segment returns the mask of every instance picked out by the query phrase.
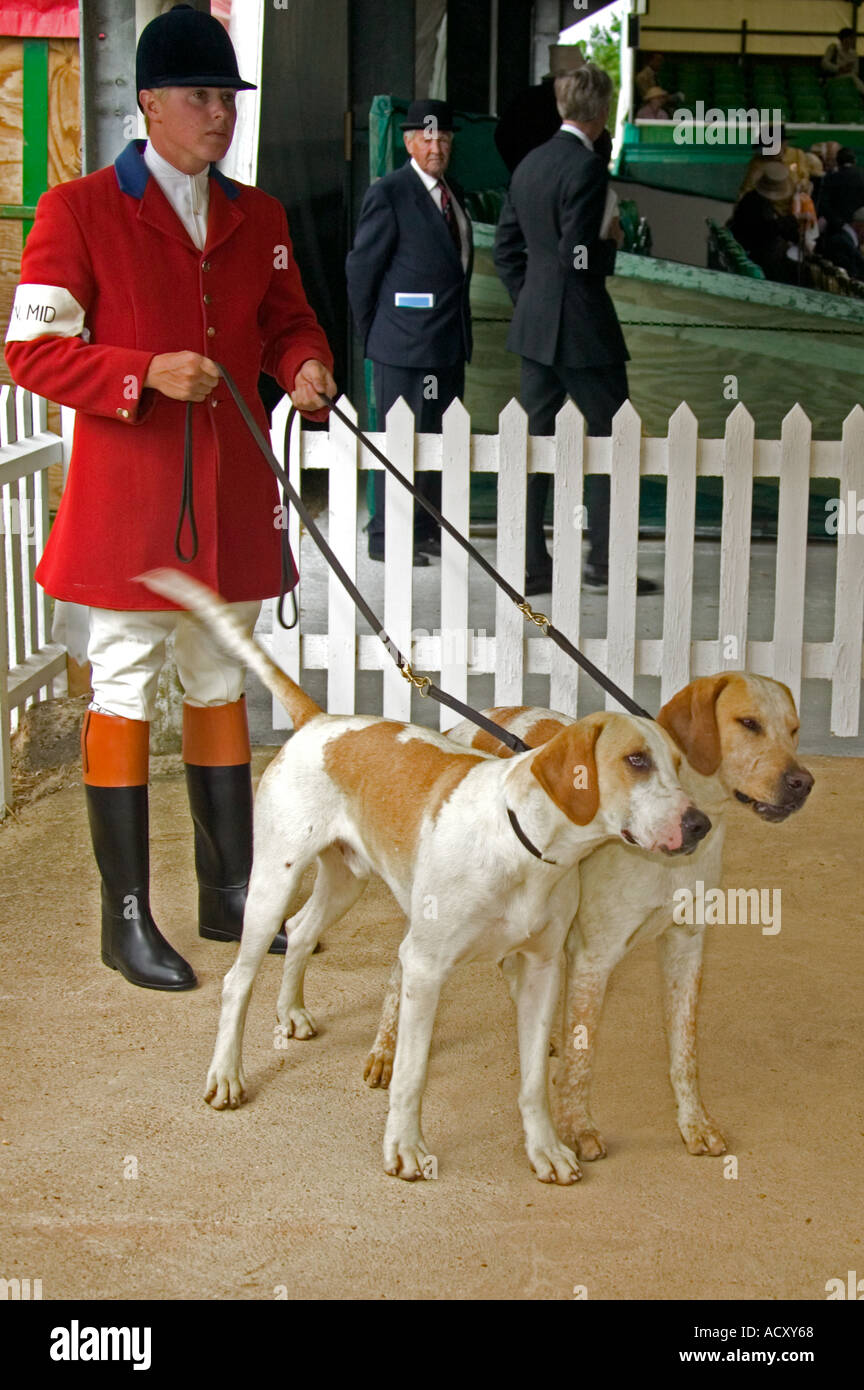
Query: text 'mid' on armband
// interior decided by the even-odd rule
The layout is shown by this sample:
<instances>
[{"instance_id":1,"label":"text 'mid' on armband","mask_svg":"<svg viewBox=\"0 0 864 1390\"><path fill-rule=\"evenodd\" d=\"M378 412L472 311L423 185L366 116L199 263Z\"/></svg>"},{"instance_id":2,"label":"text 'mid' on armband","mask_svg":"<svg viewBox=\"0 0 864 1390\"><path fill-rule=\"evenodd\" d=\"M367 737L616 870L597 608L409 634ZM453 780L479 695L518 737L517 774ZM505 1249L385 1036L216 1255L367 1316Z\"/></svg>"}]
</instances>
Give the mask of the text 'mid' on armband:
<instances>
[{"instance_id":1,"label":"text 'mid' on armband","mask_svg":"<svg viewBox=\"0 0 864 1390\"><path fill-rule=\"evenodd\" d=\"M58 286L24 283L17 286L5 341L30 341L43 336L87 336L84 326L85 316L83 308L68 290Z\"/></svg>"}]
</instances>

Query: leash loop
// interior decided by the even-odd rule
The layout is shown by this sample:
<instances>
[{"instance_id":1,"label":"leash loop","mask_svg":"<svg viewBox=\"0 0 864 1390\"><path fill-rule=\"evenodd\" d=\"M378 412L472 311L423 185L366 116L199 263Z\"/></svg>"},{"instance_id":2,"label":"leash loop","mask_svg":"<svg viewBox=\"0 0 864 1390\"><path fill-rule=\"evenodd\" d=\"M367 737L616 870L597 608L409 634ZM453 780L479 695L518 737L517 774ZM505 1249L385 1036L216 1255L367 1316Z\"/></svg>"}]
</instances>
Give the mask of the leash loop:
<instances>
[{"instance_id":1,"label":"leash loop","mask_svg":"<svg viewBox=\"0 0 864 1390\"><path fill-rule=\"evenodd\" d=\"M185 420L183 476L180 509L174 543L176 557L183 563L190 563L197 557L199 549L199 541L194 508L193 481L192 424L192 414L193 404L191 400L187 404ZM181 536L187 513L192 540L192 553L184 554L182 547Z\"/></svg>"}]
</instances>

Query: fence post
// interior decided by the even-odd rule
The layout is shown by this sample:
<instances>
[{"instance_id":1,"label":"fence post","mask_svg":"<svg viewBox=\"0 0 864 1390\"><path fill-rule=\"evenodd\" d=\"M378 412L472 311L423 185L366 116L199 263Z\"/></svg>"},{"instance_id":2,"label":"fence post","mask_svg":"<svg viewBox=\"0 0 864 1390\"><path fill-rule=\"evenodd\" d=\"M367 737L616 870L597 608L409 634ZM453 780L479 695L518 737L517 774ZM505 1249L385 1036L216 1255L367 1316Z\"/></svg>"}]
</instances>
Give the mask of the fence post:
<instances>
[{"instance_id":1,"label":"fence post","mask_svg":"<svg viewBox=\"0 0 864 1390\"><path fill-rule=\"evenodd\" d=\"M440 648L441 687L463 701L468 701L468 665L471 653L468 629L469 556L442 528ZM461 401L455 398L444 414L442 425L442 513L461 534L468 538L470 525L470 416ZM439 708L439 728L453 725L454 713L442 704ZM457 641L456 633L464 635L464 641Z\"/></svg>"},{"instance_id":2,"label":"fence post","mask_svg":"<svg viewBox=\"0 0 864 1390\"><path fill-rule=\"evenodd\" d=\"M329 470L328 542L351 579L356 581L357 561L357 462L358 448L356 438L342 421L331 415L329 422L330 459ZM333 714L353 714L355 710L355 689L357 658L357 612L354 602L332 570L328 574L328 609L327 660L328 664L327 709ZM357 411L344 398L339 404L346 416L356 423Z\"/></svg>"},{"instance_id":3,"label":"fence post","mask_svg":"<svg viewBox=\"0 0 864 1390\"><path fill-rule=\"evenodd\" d=\"M831 713L831 732L836 735L855 736L859 726L862 665L862 627L864 623L864 538L857 531L857 518L854 509L850 515L849 503L864 497L864 410L857 404L844 421L842 436L840 483L842 510L838 512L837 555Z\"/></svg>"},{"instance_id":4,"label":"fence post","mask_svg":"<svg viewBox=\"0 0 864 1390\"><path fill-rule=\"evenodd\" d=\"M773 677L789 686L797 707L800 703L803 657L803 640L811 442L812 425L799 403L787 413L782 423L776 557L775 606L773 634Z\"/></svg>"},{"instance_id":5,"label":"fence post","mask_svg":"<svg viewBox=\"0 0 864 1390\"><path fill-rule=\"evenodd\" d=\"M555 623L574 645L579 646L583 539L585 534L584 491L584 470L586 443L584 419L572 400L568 399L556 417L555 445L552 614ZM579 689L579 668L556 646L552 646L550 654L550 707L576 717Z\"/></svg>"},{"instance_id":6,"label":"fence post","mask_svg":"<svg viewBox=\"0 0 864 1390\"><path fill-rule=\"evenodd\" d=\"M524 590L525 560L526 495L530 441L527 434L528 416L518 401L511 400L499 417L499 454L496 568L520 592ZM524 671L524 619L509 598L496 586L494 701L496 705L519 704L522 698Z\"/></svg>"},{"instance_id":7,"label":"fence post","mask_svg":"<svg viewBox=\"0 0 864 1390\"><path fill-rule=\"evenodd\" d=\"M628 399L620 408L613 421L610 454L611 476L609 574L607 619L606 674L627 693L635 695L635 636L641 420ZM618 709L618 703L607 693L605 700L606 709ZM598 439L588 443L591 450L605 442Z\"/></svg>"},{"instance_id":8,"label":"fence post","mask_svg":"<svg viewBox=\"0 0 864 1390\"><path fill-rule=\"evenodd\" d=\"M718 626L718 658L715 667L719 669L731 663L733 669L746 667L750 553L754 456L754 420L740 401L727 418L725 436ZM734 653L726 654L727 645L734 645Z\"/></svg>"},{"instance_id":9,"label":"fence post","mask_svg":"<svg viewBox=\"0 0 864 1390\"><path fill-rule=\"evenodd\" d=\"M384 625L388 635L410 662L413 595L413 499L400 482L388 473L385 485L385 588ZM414 481L415 416L401 396L387 414L385 455L409 481ZM386 718L410 721L412 687L401 675L390 658L382 650L383 680L383 713Z\"/></svg>"},{"instance_id":10,"label":"fence post","mask_svg":"<svg viewBox=\"0 0 864 1390\"><path fill-rule=\"evenodd\" d=\"M694 566L694 540L698 438L696 418L687 404L682 402L669 420L667 443L667 480L663 606L663 629L661 659L661 706L690 681Z\"/></svg>"}]
</instances>

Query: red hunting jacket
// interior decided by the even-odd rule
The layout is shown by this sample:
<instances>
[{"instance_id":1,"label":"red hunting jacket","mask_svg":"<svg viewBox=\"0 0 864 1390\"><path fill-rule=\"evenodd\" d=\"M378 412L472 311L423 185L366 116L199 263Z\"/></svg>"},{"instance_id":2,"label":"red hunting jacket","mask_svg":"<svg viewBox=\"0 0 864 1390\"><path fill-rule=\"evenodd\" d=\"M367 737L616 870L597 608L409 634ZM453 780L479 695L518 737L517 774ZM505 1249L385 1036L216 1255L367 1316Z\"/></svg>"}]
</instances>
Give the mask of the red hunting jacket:
<instances>
[{"instance_id":1,"label":"red hunting jacket","mask_svg":"<svg viewBox=\"0 0 864 1390\"><path fill-rule=\"evenodd\" d=\"M66 490L35 577L55 598L117 610L174 608L135 582L134 576L159 565L177 565L235 602L270 597L280 590L280 533L274 522L277 486L222 380L207 401L193 406L194 504L199 536L198 557L186 567L175 558L174 540L181 499L186 405L142 386L153 355L192 349L227 367L266 435L266 418L256 387L262 367L290 391L301 363L315 357L332 370L332 353L305 296L293 255L284 210L276 200L257 189L232 182L211 167L207 244L200 253L143 161L144 141L134 141L109 168L56 187L42 196L26 246L4 354L14 380L37 394L77 409L74 443ZM191 548L187 524L182 548Z\"/></svg>"}]
</instances>

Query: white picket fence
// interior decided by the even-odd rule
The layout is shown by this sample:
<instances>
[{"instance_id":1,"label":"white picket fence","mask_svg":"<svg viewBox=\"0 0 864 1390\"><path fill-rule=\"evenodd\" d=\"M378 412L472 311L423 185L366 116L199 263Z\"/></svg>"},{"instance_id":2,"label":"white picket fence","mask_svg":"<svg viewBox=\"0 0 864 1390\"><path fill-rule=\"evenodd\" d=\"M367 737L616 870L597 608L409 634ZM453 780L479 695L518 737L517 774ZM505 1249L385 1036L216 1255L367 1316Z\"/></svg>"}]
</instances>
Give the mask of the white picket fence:
<instances>
[{"instance_id":1,"label":"white picket fence","mask_svg":"<svg viewBox=\"0 0 864 1390\"><path fill-rule=\"evenodd\" d=\"M780 440L756 440L753 419L740 403L728 417L724 439L699 439L695 416L684 403L671 416L667 438L643 438L639 416L628 401L619 412L611 438L586 438L582 418L572 403L562 409L554 437L529 437L524 409L512 400L500 415L498 435L471 435L469 416L460 402L453 402L444 419L442 435L415 435L413 414L401 401L388 414L386 431L370 438L405 475L443 468L443 512L463 534L468 534L470 473L498 474L497 569L520 591L524 575L526 473L548 471L554 475L554 588L547 616L628 693L639 675L660 677L662 702L695 676L744 667L786 682L798 703L803 678L831 682L831 733L855 737L859 729L864 618L864 536L844 530L838 533L833 637L826 642L803 641L809 478L839 477L841 497L864 498L864 410L857 405L844 422L841 441L812 441L810 421L798 405L784 418ZM469 631L468 558L450 537L442 537L440 616L437 632L411 643L412 630L429 627L415 610L408 493L388 475L386 486L386 556L382 626L419 671L437 673L442 687L466 700L469 674L492 673L495 704L521 704L526 674L549 675L549 705L578 715L572 663L497 590L494 636L477 644L453 642L453 635ZM304 618L290 634L274 626L273 654L297 681L311 670L327 670L327 708L334 713L354 713L357 671L383 671L383 713L390 718L409 719L412 693L377 636L360 630L353 602L330 574L326 631L310 631ZM327 433L293 433L288 473L297 488L302 467L329 469L329 543L352 578L356 578L358 537L357 469L381 466L335 416ZM605 636L580 638L581 544L575 520L581 513L583 473L611 472L610 582ZM668 478L662 637L636 638L636 578L639 475L662 475ZM773 638L754 641L748 634L751 502L754 479L780 477ZM724 479L717 629L711 639L693 640L694 523L696 479L714 475ZM274 450L284 437L285 401L274 416ZM299 521L292 511L290 538L295 555L299 553ZM453 713L441 706L440 727L452 725ZM274 726L287 727L283 711L274 708ZM342 410L356 421L356 411L343 401Z\"/></svg>"},{"instance_id":2,"label":"white picket fence","mask_svg":"<svg viewBox=\"0 0 864 1390\"><path fill-rule=\"evenodd\" d=\"M619 411L611 439L585 438L582 418L571 404L561 410L554 437L529 437L523 408L513 400L500 415L498 435L471 435L469 415L459 401L449 407L441 435L415 435L412 412L400 401L373 440L405 475L443 468L443 511L464 535L468 532L470 474L498 474L497 569L520 590L524 573L526 474L545 471L554 473L554 586L548 616L627 692L639 675L660 677L662 702L694 677L740 666L783 680L799 701L802 679L826 680L831 686L831 733L857 736L860 720L864 617L864 537L851 526L838 530L832 638L824 641L803 641L809 478L839 477L841 498L864 499L864 410L857 405L844 422L841 442L812 441L810 422L799 406L787 414L779 440L755 440L753 419L740 403L728 418L724 439L699 439L694 414L683 403L669 420L668 438L642 438L640 419L629 402ZM431 626L415 603L408 493L388 476L382 622L388 633L421 673L434 673L444 689L467 700L469 675L493 674L495 704L521 704L526 675L549 676L549 705L578 715L572 663L497 590L494 630L483 642L453 640L470 632L468 557L449 537L443 536L437 630L412 642L412 632ZM45 402L4 386L0 397L0 810L12 802L9 737L16 713L31 698L39 698L65 669L64 652L48 640L45 598L32 578L48 529L47 468L65 455L62 438L47 431ZM334 713L354 713L358 671L383 671L382 714L399 719L410 718L412 689L399 675L378 636L361 629L353 603L331 573L324 630L310 630L306 615L291 633L273 625L274 656L301 684L307 671L327 671L327 708ZM349 574L356 578L358 545L357 469L381 466L334 416L327 432L293 432L288 467L297 488L303 467L329 470L328 541ZM580 637L581 548L579 527L583 474L612 472L610 578L605 636ZM662 631L660 638L636 637L636 580L639 480L643 474L668 477ZM780 477L773 638L755 641L748 635L751 500L754 479ZM724 478L717 627L712 638L693 638L695 492L700 475ZM274 414L272 443L282 462L287 401ZM299 554L299 520L292 508L289 533L295 555ZM274 708L274 728L286 728L284 710ZM63 438L71 438L71 412L64 411ZM453 713L441 707L441 727L450 727ZM343 399L342 410L356 421L356 411Z\"/></svg>"},{"instance_id":3,"label":"white picket fence","mask_svg":"<svg viewBox=\"0 0 864 1390\"><path fill-rule=\"evenodd\" d=\"M25 390L4 385L0 391L0 816L12 802L11 768L9 738L21 708L30 700L54 693L54 681L65 674L65 650L49 641L47 599L33 578L49 530L48 466L64 461L63 439L47 429L47 402Z\"/></svg>"}]
</instances>

